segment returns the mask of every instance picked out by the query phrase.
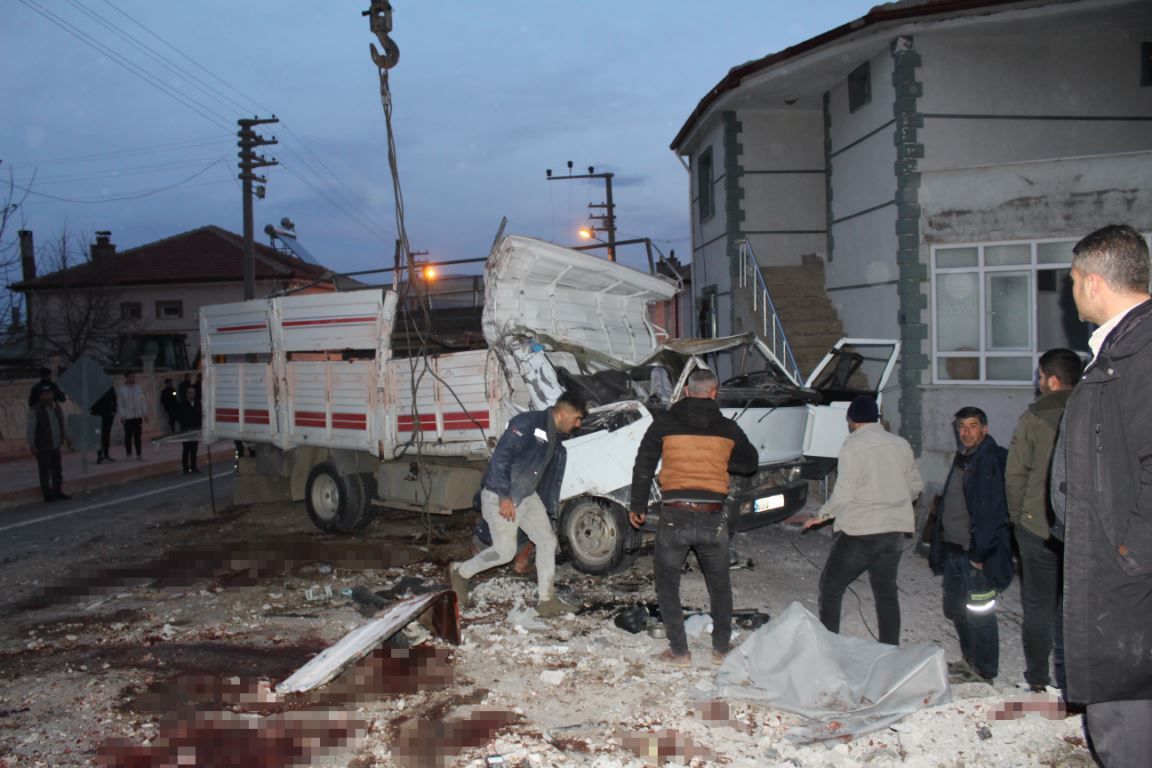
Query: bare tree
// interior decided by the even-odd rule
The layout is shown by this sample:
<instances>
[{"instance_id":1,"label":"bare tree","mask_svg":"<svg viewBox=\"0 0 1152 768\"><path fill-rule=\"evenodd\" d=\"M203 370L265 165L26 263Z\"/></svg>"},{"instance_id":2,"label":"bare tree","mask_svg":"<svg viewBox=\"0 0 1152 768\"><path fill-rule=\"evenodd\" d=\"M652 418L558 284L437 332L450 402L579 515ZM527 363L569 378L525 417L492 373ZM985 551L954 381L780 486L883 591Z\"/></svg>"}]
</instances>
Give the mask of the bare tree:
<instances>
[{"instance_id":1,"label":"bare tree","mask_svg":"<svg viewBox=\"0 0 1152 768\"><path fill-rule=\"evenodd\" d=\"M121 293L115 286L115 260L93 260L83 245L86 239L72 235L65 229L49 248L46 257L46 277L55 274L50 288L37 291L29 324L33 347L37 355L43 358L59 356L70 362L86 353L102 364L109 364L115 354L119 338L133 324L121 318L119 307Z\"/></svg>"}]
</instances>

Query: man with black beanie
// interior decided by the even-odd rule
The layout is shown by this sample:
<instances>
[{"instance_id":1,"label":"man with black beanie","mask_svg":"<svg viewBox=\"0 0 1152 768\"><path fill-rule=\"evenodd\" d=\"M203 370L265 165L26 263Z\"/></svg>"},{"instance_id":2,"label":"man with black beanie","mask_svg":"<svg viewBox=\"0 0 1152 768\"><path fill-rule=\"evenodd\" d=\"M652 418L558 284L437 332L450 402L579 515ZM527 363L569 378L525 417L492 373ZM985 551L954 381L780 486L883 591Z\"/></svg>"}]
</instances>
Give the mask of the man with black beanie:
<instances>
[{"instance_id":1,"label":"man with black beanie","mask_svg":"<svg viewBox=\"0 0 1152 768\"><path fill-rule=\"evenodd\" d=\"M901 624L897 579L905 534L913 532L915 523L913 504L923 489L923 483L910 444L902 438L886 431L879 421L878 406L870 396L859 396L852 401L847 412L849 434L839 452L837 480L833 492L816 517L805 523L805 530L834 519L834 541L820 579L819 613L821 622L829 631L839 633L843 592L867 570L876 605L880 642L898 646Z\"/></svg>"}]
</instances>

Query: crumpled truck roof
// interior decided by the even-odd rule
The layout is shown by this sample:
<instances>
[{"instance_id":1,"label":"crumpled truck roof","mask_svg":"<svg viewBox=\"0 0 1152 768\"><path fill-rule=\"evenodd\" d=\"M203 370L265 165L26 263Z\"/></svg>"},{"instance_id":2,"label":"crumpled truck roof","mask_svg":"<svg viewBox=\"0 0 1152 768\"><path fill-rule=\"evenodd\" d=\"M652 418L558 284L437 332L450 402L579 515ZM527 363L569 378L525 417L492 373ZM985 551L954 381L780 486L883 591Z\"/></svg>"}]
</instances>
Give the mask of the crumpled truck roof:
<instances>
[{"instance_id":1,"label":"crumpled truck roof","mask_svg":"<svg viewBox=\"0 0 1152 768\"><path fill-rule=\"evenodd\" d=\"M525 236L507 235L493 249L486 264L485 301L482 324L488 346L498 347L510 337L542 335L604 354L633 366L646 359L657 349L664 333L650 322L649 305L672 298L681 287L678 282L664 276L652 275L589 254Z\"/></svg>"}]
</instances>

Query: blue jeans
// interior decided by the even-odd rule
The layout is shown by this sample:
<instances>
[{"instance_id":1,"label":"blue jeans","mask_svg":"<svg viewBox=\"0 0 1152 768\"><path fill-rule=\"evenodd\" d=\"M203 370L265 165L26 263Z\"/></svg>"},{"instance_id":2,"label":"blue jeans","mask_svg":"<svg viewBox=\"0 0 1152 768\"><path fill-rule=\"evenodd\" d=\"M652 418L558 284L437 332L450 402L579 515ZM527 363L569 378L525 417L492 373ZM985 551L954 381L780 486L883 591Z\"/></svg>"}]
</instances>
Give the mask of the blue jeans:
<instances>
[{"instance_id":1,"label":"blue jeans","mask_svg":"<svg viewBox=\"0 0 1152 768\"><path fill-rule=\"evenodd\" d=\"M981 592L988 588L983 572L973 567L967 553L946 545L943 580L943 613L955 626L963 658L978 675L987 678L995 678L998 673L999 653L998 620L994 609L986 613L977 613L968 609L969 595L973 592Z\"/></svg>"},{"instance_id":2,"label":"blue jeans","mask_svg":"<svg viewBox=\"0 0 1152 768\"><path fill-rule=\"evenodd\" d=\"M683 610L679 592L683 565L690 550L695 550L705 579L710 599L713 628L712 637L713 649L724 651L728 649L731 635L732 605L728 550L728 528L725 512L709 513L664 507L660 511L654 554L654 580L658 603L671 651L679 656L688 653Z\"/></svg>"},{"instance_id":3,"label":"blue jeans","mask_svg":"<svg viewBox=\"0 0 1152 768\"><path fill-rule=\"evenodd\" d=\"M842 602L845 590L864 572L868 572L876 608L880 642L893 645L899 645L901 621L897 584L897 576L902 550L903 533L895 532L856 536L838 532L834 538L831 550L820 578L819 611L821 623L831 632L839 633Z\"/></svg>"}]
</instances>

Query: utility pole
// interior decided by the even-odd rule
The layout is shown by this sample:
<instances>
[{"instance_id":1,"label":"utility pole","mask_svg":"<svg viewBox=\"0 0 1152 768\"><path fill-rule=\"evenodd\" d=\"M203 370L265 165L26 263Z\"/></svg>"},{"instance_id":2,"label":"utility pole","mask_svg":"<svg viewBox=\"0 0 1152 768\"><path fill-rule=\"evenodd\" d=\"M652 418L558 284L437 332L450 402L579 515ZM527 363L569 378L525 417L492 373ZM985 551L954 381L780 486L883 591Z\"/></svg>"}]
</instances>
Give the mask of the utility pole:
<instances>
[{"instance_id":1,"label":"utility pole","mask_svg":"<svg viewBox=\"0 0 1152 768\"><path fill-rule=\"evenodd\" d=\"M604 209L605 213L601 215L589 215L592 220L600 222L600 226L592 225L591 230L604 232L607 237L607 253L609 261L616 261L616 221L612 190L612 181L614 174L610 172L596 173L593 166L588 166L586 174L572 175L573 161L567 161L567 167L570 173L566 176L553 176L551 168L546 170L546 178L550 181L600 178L604 180L606 189L606 198L604 203L598 204L589 204L588 208Z\"/></svg>"},{"instance_id":2,"label":"utility pole","mask_svg":"<svg viewBox=\"0 0 1152 768\"><path fill-rule=\"evenodd\" d=\"M262 199L265 194L265 186L260 186L253 190L252 182L255 181L262 185L267 184L267 179L254 173L255 169L278 165L278 160L269 160L253 151L257 147L279 144L275 138L266 139L255 132L253 128L258 125L278 123L278 119L274 115L270 118L241 119L237 121L240 128L238 134L240 179L242 183L244 242L243 270L244 286L244 300L254 299L255 265L254 251L253 194Z\"/></svg>"}]
</instances>

